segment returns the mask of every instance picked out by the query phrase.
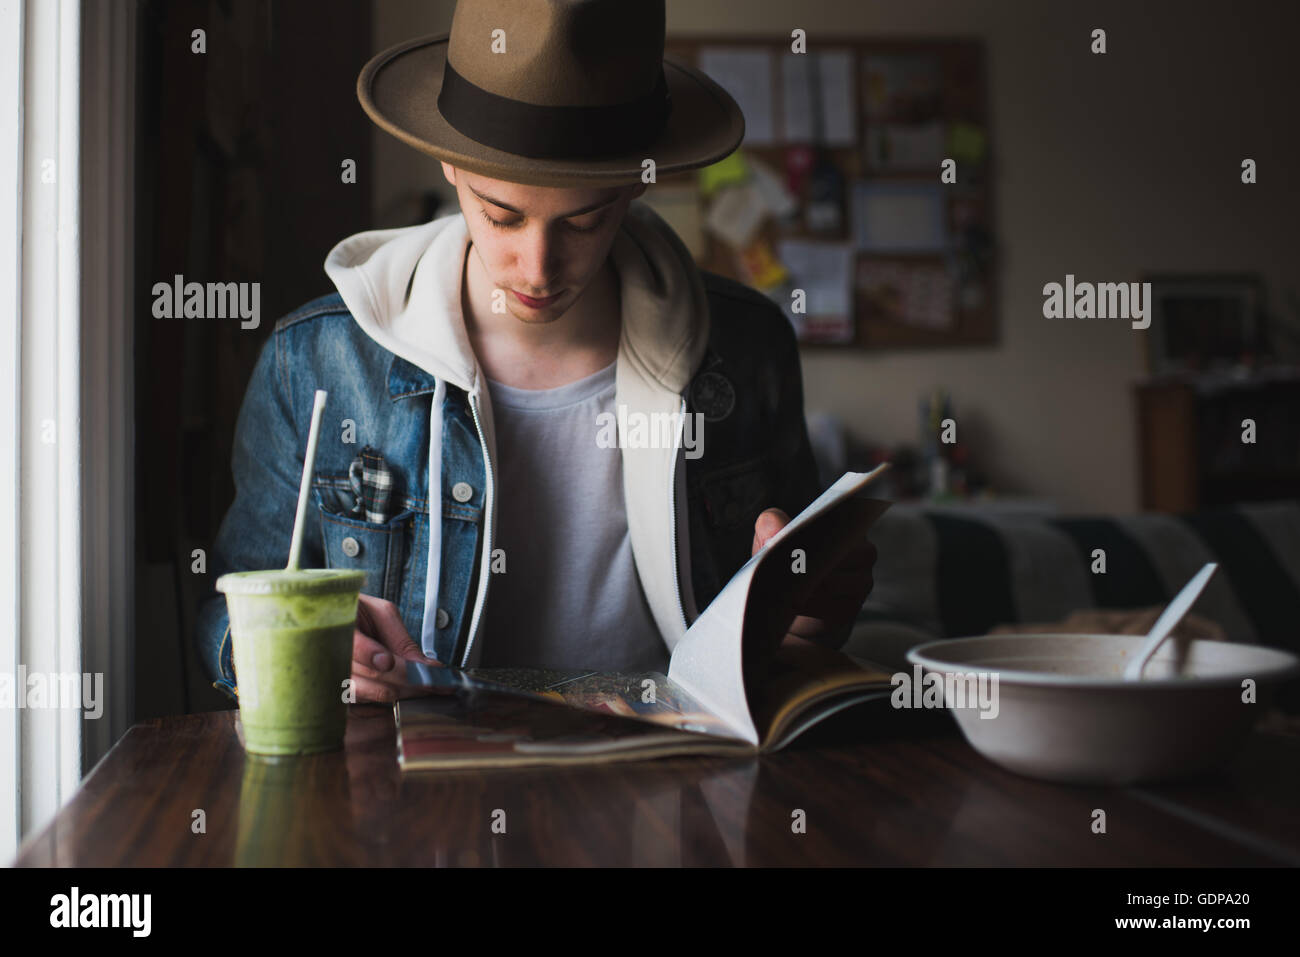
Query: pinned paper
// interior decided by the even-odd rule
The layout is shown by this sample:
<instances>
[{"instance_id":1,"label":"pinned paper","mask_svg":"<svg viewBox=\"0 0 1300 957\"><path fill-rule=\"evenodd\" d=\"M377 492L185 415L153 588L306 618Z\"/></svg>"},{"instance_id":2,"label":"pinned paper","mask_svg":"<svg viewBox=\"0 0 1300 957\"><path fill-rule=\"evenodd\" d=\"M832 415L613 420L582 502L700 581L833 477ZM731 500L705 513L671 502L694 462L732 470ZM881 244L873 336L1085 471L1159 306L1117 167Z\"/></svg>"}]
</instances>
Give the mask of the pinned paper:
<instances>
[{"instance_id":1,"label":"pinned paper","mask_svg":"<svg viewBox=\"0 0 1300 957\"><path fill-rule=\"evenodd\" d=\"M788 271L777 258L770 243L766 239L758 238L740 253L740 263L747 282L760 291L770 289L782 283L789 275Z\"/></svg>"},{"instance_id":2,"label":"pinned paper","mask_svg":"<svg viewBox=\"0 0 1300 957\"><path fill-rule=\"evenodd\" d=\"M846 50L830 50L821 53L809 54L785 53L781 59L783 123L782 138L787 143L820 143L833 146L851 146L857 142L857 103L854 83L852 53ZM814 80L819 81L822 113L822 136L818 141L815 128Z\"/></svg>"},{"instance_id":3,"label":"pinned paper","mask_svg":"<svg viewBox=\"0 0 1300 957\"><path fill-rule=\"evenodd\" d=\"M929 263L906 263L863 260L859 263L856 284L869 302L872 314L877 317L912 326L932 330L949 330L953 326L955 294L954 283L949 271L941 265Z\"/></svg>"},{"instance_id":4,"label":"pinned paper","mask_svg":"<svg viewBox=\"0 0 1300 957\"><path fill-rule=\"evenodd\" d=\"M750 146L772 145L774 141L773 86L774 55L767 48L742 48L703 47L699 52L697 66L733 97L742 110L745 122L744 143Z\"/></svg>"},{"instance_id":5,"label":"pinned paper","mask_svg":"<svg viewBox=\"0 0 1300 957\"><path fill-rule=\"evenodd\" d=\"M793 146L787 148L783 153L783 160L786 188L793 194L797 196L802 194L804 183L813 166L814 156L812 149L806 146Z\"/></svg>"},{"instance_id":6,"label":"pinned paper","mask_svg":"<svg viewBox=\"0 0 1300 957\"><path fill-rule=\"evenodd\" d=\"M811 317L848 317L851 313L851 294L854 251L849 243L814 242L803 240L784 240L777 245L777 253L791 272L793 285L804 290L806 314Z\"/></svg>"},{"instance_id":7,"label":"pinned paper","mask_svg":"<svg viewBox=\"0 0 1300 957\"><path fill-rule=\"evenodd\" d=\"M945 156L945 128L942 122L934 121L929 123L912 125L902 124L874 124L868 128L866 140L866 158L869 165L876 169L899 170L937 170Z\"/></svg>"},{"instance_id":8,"label":"pinned paper","mask_svg":"<svg viewBox=\"0 0 1300 957\"><path fill-rule=\"evenodd\" d=\"M983 160L986 148L986 137L982 128L973 124L958 122L951 126L948 137L948 151L951 157L962 163L978 163Z\"/></svg>"},{"instance_id":9,"label":"pinned paper","mask_svg":"<svg viewBox=\"0 0 1300 957\"><path fill-rule=\"evenodd\" d=\"M700 193L705 199L709 198L719 189L725 186L744 183L749 179L750 174L749 165L742 151L737 150L724 159L703 168L699 171L698 180Z\"/></svg>"},{"instance_id":10,"label":"pinned paper","mask_svg":"<svg viewBox=\"0 0 1300 957\"><path fill-rule=\"evenodd\" d=\"M765 163L752 157L749 161L752 176L751 181L768 213L780 220L797 213L798 205L797 198L788 191L779 174Z\"/></svg>"},{"instance_id":11,"label":"pinned paper","mask_svg":"<svg viewBox=\"0 0 1300 957\"><path fill-rule=\"evenodd\" d=\"M858 182L855 186L853 196L853 232L857 249L866 252L943 252L948 242L944 191L939 185L912 183L887 184Z\"/></svg>"},{"instance_id":12,"label":"pinned paper","mask_svg":"<svg viewBox=\"0 0 1300 957\"><path fill-rule=\"evenodd\" d=\"M748 246L766 213L766 208L756 188L750 183L729 186L719 191L710 208L706 220L706 227L734 249L741 250Z\"/></svg>"},{"instance_id":13,"label":"pinned paper","mask_svg":"<svg viewBox=\"0 0 1300 957\"><path fill-rule=\"evenodd\" d=\"M861 63L864 111L871 120L914 124L927 122L943 115L942 71L939 56L932 54L868 54L863 56Z\"/></svg>"}]
</instances>

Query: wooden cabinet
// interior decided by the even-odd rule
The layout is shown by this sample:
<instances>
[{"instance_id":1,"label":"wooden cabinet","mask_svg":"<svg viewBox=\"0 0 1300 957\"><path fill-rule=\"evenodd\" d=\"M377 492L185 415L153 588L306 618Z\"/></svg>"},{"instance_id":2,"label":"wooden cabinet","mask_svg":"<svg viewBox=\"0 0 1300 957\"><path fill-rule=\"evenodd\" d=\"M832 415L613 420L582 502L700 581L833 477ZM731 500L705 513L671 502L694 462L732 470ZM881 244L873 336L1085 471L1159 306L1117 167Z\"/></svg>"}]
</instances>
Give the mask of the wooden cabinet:
<instances>
[{"instance_id":1,"label":"wooden cabinet","mask_svg":"<svg viewBox=\"0 0 1300 957\"><path fill-rule=\"evenodd\" d=\"M1175 512L1238 502L1300 498L1300 369L1280 369L1245 378L1197 376L1152 380L1135 385L1142 509Z\"/></svg>"}]
</instances>

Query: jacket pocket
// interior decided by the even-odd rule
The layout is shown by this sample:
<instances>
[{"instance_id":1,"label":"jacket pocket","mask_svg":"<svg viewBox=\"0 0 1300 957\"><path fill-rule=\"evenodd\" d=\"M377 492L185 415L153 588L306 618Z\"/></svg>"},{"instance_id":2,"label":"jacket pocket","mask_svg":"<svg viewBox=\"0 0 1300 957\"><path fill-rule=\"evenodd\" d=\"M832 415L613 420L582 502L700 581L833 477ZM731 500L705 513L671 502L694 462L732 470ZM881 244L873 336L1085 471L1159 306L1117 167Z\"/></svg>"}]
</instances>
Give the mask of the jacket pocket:
<instances>
[{"instance_id":1,"label":"jacket pocket","mask_svg":"<svg viewBox=\"0 0 1300 957\"><path fill-rule=\"evenodd\" d=\"M366 574L366 582L362 589L364 593L400 604L407 544L415 513L408 510L381 524L368 522L332 512L319 505L325 567L361 570Z\"/></svg>"},{"instance_id":2,"label":"jacket pocket","mask_svg":"<svg viewBox=\"0 0 1300 957\"><path fill-rule=\"evenodd\" d=\"M351 488L349 477L345 474L340 475L319 473L313 478L313 488L323 512L346 517L355 500L355 496Z\"/></svg>"},{"instance_id":3,"label":"jacket pocket","mask_svg":"<svg viewBox=\"0 0 1300 957\"><path fill-rule=\"evenodd\" d=\"M773 504L771 483L762 458L756 458L709 473L701 480L701 489L710 523L716 528L727 530L746 530L752 534L754 522L761 511Z\"/></svg>"}]
</instances>

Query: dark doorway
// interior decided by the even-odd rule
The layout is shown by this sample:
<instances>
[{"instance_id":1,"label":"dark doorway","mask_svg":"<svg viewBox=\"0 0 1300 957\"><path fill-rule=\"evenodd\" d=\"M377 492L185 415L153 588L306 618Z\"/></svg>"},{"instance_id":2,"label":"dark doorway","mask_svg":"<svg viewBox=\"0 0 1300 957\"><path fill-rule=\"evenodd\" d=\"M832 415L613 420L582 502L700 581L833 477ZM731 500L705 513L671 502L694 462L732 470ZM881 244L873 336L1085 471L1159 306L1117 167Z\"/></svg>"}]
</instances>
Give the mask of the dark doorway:
<instances>
[{"instance_id":1,"label":"dark doorway","mask_svg":"<svg viewBox=\"0 0 1300 957\"><path fill-rule=\"evenodd\" d=\"M196 568L196 548L206 551L233 496L230 456L236 416L258 352L280 316L332 289L321 267L327 253L342 237L369 228L371 128L355 97L356 78L370 54L370 4L277 0L144 0L140 10L138 49L135 361L136 365L137 623L135 719L230 706L230 701L209 686L189 645L196 599L208 582ZM232 318L159 318L154 315L155 283L173 283L179 274L186 282L259 283L260 307L257 326ZM356 183L343 181L346 160L356 163Z\"/></svg>"}]
</instances>

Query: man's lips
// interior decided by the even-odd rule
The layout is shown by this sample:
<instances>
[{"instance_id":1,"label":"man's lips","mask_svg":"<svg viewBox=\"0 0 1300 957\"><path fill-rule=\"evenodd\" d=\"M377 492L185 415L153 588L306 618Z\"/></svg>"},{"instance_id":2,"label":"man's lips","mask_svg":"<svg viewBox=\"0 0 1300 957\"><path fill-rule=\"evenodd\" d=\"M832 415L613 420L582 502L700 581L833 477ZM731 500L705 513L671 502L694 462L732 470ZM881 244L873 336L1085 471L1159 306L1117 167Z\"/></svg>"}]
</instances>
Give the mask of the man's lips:
<instances>
[{"instance_id":1,"label":"man's lips","mask_svg":"<svg viewBox=\"0 0 1300 957\"><path fill-rule=\"evenodd\" d=\"M526 305L534 308L548 305L555 301L559 298L563 291L543 299L539 299L527 296L516 291L511 290L518 299Z\"/></svg>"}]
</instances>

